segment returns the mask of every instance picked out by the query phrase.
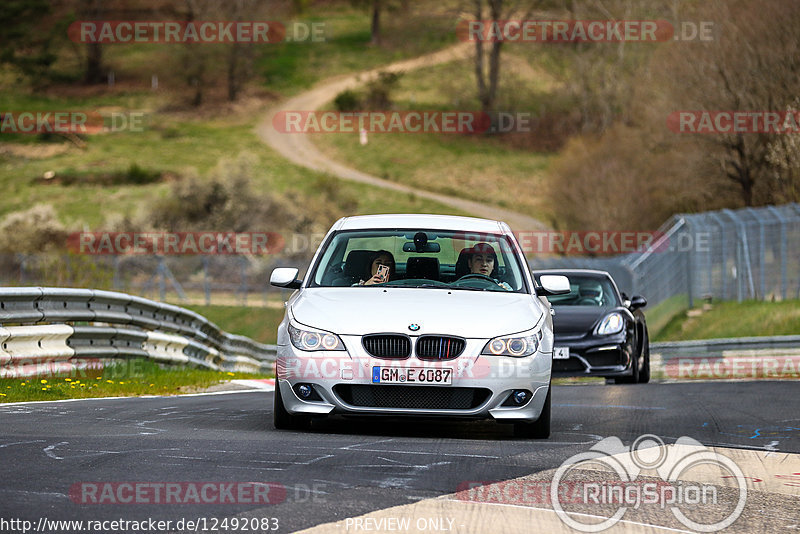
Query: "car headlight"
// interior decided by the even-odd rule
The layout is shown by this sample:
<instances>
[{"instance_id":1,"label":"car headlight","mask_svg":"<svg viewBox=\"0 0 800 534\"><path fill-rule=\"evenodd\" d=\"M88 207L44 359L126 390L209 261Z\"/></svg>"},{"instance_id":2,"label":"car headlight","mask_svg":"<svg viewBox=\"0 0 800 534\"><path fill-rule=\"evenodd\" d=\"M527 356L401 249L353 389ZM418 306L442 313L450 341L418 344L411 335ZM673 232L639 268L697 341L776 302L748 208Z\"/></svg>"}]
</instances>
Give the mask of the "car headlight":
<instances>
[{"instance_id":1,"label":"car headlight","mask_svg":"<svg viewBox=\"0 0 800 534\"><path fill-rule=\"evenodd\" d=\"M504 356L517 357L524 357L533 354L537 351L543 335L540 329L537 332L525 335L515 335L498 337L490 340L483 349L482 355Z\"/></svg>"},{"instance_id":2,"label":"car headlight","mask_svg":"<svg viewBox=\"0 0 800 534\"><path fill-rule=\"evenodd\" d=\"M301 350L308 351L341 351L345 350L344 344L338 336L329 332L298 328L291 324L288 324L288 331L292 345Z\"/></svg>"},{"instance_id":3,"label":"car headlight","mask_svg":"<svg viewBox=\"0 0 800 534\"><path fill-rule=\"evenodd\" d=\"M624 323L622 315L617 311L606 316L601 322L597 328L597 335L607 335L619 333L623 329Z\"/></svg>"}]
</instances>

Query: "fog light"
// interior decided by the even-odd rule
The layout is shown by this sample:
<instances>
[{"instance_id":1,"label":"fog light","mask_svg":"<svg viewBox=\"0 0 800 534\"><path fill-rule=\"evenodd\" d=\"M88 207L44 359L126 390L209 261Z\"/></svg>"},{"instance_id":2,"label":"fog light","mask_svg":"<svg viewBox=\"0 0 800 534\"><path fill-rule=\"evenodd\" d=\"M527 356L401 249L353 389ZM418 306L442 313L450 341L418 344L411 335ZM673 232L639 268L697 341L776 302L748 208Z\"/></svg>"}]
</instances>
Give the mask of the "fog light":
<instances>
[{"instance_id":1,"label":"fog light","mask_svg":"<svg viewBox=\"0 0 800 534\"><path fill-rule=\"evenodd\" d=\"M313 391L311 386L306 384L302 384L297 387L297 391L301 397L306 399L310 397Z\"/></svg>"},{"instance_id":2,"label":"fog light","mask_svg":"<svg viewBox=\"0 0 800 534\"><path fill-rule=\"evenodd\" d=\"M514 402L518 405L522 405L526 403L529 399L528 392L524 390L518 390L513 393Z\"/></svg>"}]
</instances>

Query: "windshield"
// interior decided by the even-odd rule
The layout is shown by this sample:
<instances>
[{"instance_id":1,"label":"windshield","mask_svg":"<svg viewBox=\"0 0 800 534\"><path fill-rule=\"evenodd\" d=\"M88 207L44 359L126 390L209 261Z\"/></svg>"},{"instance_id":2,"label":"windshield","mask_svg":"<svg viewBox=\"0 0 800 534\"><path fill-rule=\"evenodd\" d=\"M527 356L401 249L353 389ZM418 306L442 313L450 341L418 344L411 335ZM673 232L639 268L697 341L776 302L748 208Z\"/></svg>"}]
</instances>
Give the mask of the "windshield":
<instances>
[{"instance_id":1,"label":"windshield","mask_svg":"<svg viewBox=\"0 0 800 534\"><path fill-rule=\"evenodd\" d=\"M463 232L413 229L383 229L339 232L329 241L314 268L311 287L380 287L433 288L476 291L527 292L520 264L507 237L502 235L481 234L479 239Z\"/></svg>"},{"instance_id":2,"label":"windshield","mask_svg":"<svg viewBox=\"0 0 800 534\"><path fill-rule=\"evenodd\" d=\"M570 274L568 276L570 283L570 293L561 295L551 295L546 298L555 306L582 306L605 307L615 307L620 305L617 294L611 281L606 278L593 277Z\"/></svg>"}]
</instances>

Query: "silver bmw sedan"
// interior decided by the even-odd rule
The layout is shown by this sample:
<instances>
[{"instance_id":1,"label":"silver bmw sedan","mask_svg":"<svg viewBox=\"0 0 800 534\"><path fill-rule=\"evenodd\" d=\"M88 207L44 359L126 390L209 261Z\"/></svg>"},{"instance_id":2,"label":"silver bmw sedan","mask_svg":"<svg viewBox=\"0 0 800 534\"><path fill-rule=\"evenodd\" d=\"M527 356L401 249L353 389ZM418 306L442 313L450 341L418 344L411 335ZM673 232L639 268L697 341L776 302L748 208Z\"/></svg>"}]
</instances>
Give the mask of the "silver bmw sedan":
<instances>
[{"instance_id":1,"label":"silver bmw sedan","mask_svg":"<svg viewBox=\"0 0 800 534\"><path fill-rule=\"evenodd\" d=\"M280 429L305 428L312 419L335 414L489 419L514 424L515 436L545 438L550 435L551 375L553 352L553 324L547 296L569 292L569 282L565 276L543 276L536 286L519 245L507 223L466 217L403 214L347 217L336 222L325 237L302 280L294 268L274 269L270 284L295 290L286 304L286 315L279 326L274 399L274 425Z\"/></svg>"}]
</instances>

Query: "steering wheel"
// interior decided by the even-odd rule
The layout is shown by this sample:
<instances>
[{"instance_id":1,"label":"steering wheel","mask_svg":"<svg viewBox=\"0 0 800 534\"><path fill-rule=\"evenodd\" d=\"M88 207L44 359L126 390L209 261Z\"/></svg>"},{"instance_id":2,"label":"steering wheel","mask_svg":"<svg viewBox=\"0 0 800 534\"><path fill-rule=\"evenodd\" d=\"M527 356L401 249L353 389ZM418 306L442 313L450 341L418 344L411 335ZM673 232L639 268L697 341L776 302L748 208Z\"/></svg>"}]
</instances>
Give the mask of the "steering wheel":
<instances>
[{"instance_id":1,"label":"steering wheel","mask_svg":"<svg viewBox=\"0 0 800 534\"><path fill-rule=\"evenodd\" d=\"M479 280L489 282L491 282L493 286L500 286L497 282L489 276L477 273L468 274L463 276L454 282L452 283L457 285L463 281L475 280Z\"/></svg>"},{"instance_id":2,"label":"steering wheel","mask_svg":"<svg viewBox=\"0 0 800 534\"><path fill-rule=\"evenodd\" d=\"M471 279L480 279L484 280L489 281L496 284L495 280L490 277L489 276L478 273L471 273L473 274L468 274L463 276L457 280L457 282L459 281Z\"/></svg>"},{"instance_id":3,"label":"steering wheel","mask_svg":"<svg viewBox=\"0 0 800 534\"><path fill-rule=\"evenodd\" d=\"M591 297L582 297L577 301L576 305L584 305L593 306L598 305L598 304L597 300Z\"/></svg>"}]
</instances>

